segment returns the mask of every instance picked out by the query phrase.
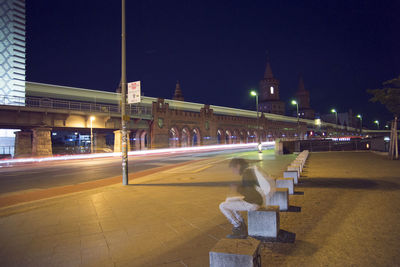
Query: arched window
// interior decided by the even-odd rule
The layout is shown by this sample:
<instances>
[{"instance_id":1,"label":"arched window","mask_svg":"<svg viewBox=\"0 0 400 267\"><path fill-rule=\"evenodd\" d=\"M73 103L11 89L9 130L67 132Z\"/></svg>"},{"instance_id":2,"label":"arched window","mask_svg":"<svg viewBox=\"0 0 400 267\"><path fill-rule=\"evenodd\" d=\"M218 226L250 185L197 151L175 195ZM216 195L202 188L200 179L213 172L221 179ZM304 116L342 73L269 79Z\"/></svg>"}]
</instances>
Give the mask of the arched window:
<instances>
[{"instance_id":1,"label":"arched window","mask_svg":"<svg viewBox=\"0 0 400 267\"><path fill-rule=\"evenodd\" d=\"M171 128L169 132L169 147L178 147L179 142L178 131L176 128Z\"/></svg>"}]
</instances>

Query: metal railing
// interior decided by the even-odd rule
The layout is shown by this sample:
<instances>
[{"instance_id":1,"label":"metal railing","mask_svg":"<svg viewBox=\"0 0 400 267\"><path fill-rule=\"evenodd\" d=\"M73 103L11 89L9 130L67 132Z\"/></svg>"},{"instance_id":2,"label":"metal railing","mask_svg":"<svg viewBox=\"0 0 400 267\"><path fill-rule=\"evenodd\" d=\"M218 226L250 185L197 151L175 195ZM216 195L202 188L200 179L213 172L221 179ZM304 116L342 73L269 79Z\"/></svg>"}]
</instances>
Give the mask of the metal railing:
<instances>
[{"instance_id":1,"label":"metal railing","mask_svg":"<svg viewBox=\"0 0 400 267\"><path fill-rule=\"evenodd\" d=\"M14 153L14 146L0 146L0 155L13 155Z\"/></svg>"},{"instance_id":2,"label":"metal railing","mask_svg":"<svg viewBox=\"0 0 400 267\"><path fill-rule=\"evenodd\" d=\"M300 143L300 151L307 150L311 152L322 151L346 151L365 150L369 150L370 146L371 140L367 139L359 139L355 140L345 141L321 140L303 140L299 141Z\"/></svg>"},{"instance_id":3,"label":"metal railing","mask_svg":"<svg viewBox=\"0 0 400 267\"><path fill-rule=\"evenodd\" d=\"M21 106L41 108L54 109L74 110L77 111L87 112L110 113L108 114L115 113L120 114L121 110L120 106L116 104L102 104L86 102L66 100L62 100L46 98L36 97L28 97L6 96L2 95L4 96L0 96L0 105ZM134 105L127 105L127 109L126 114L132 116L152 116L152 111L151 107Z\"/></svg>"}]
</instances>

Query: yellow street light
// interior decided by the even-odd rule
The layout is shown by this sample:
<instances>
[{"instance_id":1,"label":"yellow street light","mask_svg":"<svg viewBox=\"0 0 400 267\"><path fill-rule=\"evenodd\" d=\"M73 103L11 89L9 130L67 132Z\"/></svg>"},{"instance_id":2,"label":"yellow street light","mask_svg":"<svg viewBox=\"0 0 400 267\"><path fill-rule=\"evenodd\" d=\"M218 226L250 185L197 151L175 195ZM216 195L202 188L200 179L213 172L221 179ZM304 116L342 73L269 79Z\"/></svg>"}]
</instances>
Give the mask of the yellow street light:
<instances>
[{"instance_id":1,"label":"yellow street light","mask_svg":"<svg viewBox=\"0 0 400 267\"><path fill-rule=\"evenodd\" d=\"M335 113L336 119L336 126L338 124L338 120L337 113L336 109L331 109L331 113Z\"/></svg>"},{"instance_id":2,"label":"yellow street light","mask_svg":"<svg viewBox=\"0 0 400 267\"><path fill-rule=\"evenodd\" d=\"M254 90L253 89L250 93L251 96L255 96L256 98L257 117L257 131L258 145L258 149L259 153L262 153L262 145L260 140L259 123L259 115L258 98L258 93Z\"/></svg>"}]
</instances>

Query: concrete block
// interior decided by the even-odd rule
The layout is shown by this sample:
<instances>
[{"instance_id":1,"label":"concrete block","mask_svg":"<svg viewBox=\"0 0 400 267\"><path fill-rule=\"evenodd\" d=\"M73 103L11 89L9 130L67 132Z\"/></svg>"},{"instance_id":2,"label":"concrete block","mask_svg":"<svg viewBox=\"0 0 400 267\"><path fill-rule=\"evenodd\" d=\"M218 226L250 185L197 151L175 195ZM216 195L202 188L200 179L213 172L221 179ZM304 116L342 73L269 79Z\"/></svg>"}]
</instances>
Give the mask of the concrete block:
<instances>
[{"instance_id":1,"label":"concrete block","mask_svg":"<svg viewBox=\"0 0 400 267\"><path fill-rule=\"evenodd\" d=\"M293 161L290 166L298 167L300 172L302 172L302 167L301 163L294 161Z\"/></svg>"},{"instance_id":2,"label":"concrete block","mask_svg":"<svg viewBox=\"0 0 400 267\"><path fill-rule=\"evenodd\" d=\"M261 266L261 260L259 252L260 241L250 237L246 239L223 239L219 240L217 244L213 247L209 253L210 267L246 267Z\"/></svg>"},{"instance_id":3,"label":"concrete block","mask_svg":"<svg viewBox=\"0 0 400 267\"><path fill-rule=\"evenodd\" d=\"M288 188L288 191L290 195L293 195L294 193L294 179L292 178L279 178L281 179L276 179L276 188Z\"/></svg>"},{"instance_id":4,"label":"concrete block","mask_svg":"<svg viewBox=\"0 0 400 267\"><path fill-rule=\"evenodd\" d=\"M294 161L294 163L295 163L299 164L303 167L305 163L305 160L300 158L296 158Z\"/></svg>"},{"instance_id":5,"label":"concrete block","mask_svg":"<svg viewBox=\"0 0 400 267\"><path fill-rule=\"evenodd\" d=\"M298 177L300 177L300 172L301 174L299 167L297 166L289 165L287 168L288 171L296 171L298 173Z\"/></svg>"},{"instance_id":6,"label":"concrete block","mask_svg":"<svg viewBox=\"0 0 400 267\"><path fill-rule=\"evenodd\" d=\"M248 211L248 235L258 238L277 238L280 229L279 210L279 206L267 206L267 207L259 209L255 211Z\"/></svg>"},{"instance_id":7,"label":"concrete block","mask_svg":"<svg viewBox=\"0 0 400 267\"><path fill-rule=\"evenodd\" d=\"M294 184L298 184L298 172L296 171L286 171L283 173L283 177L286 178L293 178L294 182Z\"/></svg>"},{"instance_id":8,"label":"concrete block","mask_svg":"<svg viewBox=\"0 0 400 267\"><path fill-rule=\"evenodd\" d=\"M289 198L288 189L286 188L276 188L276 190L272 196L269 204L273 206L279 206L280 211L284 211L288 210L289 206Z\"/></svg>"}]
</instances>

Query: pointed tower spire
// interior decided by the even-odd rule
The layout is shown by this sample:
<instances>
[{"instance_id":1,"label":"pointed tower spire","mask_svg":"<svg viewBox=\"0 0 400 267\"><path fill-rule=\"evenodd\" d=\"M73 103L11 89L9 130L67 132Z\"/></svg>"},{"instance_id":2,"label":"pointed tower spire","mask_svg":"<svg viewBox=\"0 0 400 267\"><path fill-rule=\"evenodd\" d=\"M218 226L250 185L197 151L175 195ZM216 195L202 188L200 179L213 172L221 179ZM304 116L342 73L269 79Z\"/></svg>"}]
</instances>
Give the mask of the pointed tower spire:
<instances>
[{"instance_id":1,"label":"pointed tower spire","mask_svg":"<svg viewBox=\"0 0 400 267\"><path fill-rule=\"evenodd\" d=\"M176 84L175 92L174 93L173 100L185 101L184 100L184 99L180 85L179 80L178 80Z\"/></svg>"},{"instance_id":2,"label":"pointed tower spire","mask_svg":"<svg viewBox=\"0 0 400 267\"><path fill-rule=\"evenodd\" d=\"M274 78L273 75L271 67L269 61L267 61L267 63L266 68L264 76L265 79L269 79Z\"/></svg>"},{"instance_id":3,"label":"pointed tower spire","mask_svg":"<svg viewBox=\"0 0 400 267\"><path fill-rule=\"evenodd\" d=\"M264 79L269 79L274 78L273 75L271 67L269 61L270 61L269 56L269 52L270 51L266 50L266 62L267 60L266 69L264 75Z\"/></svg>"},{"instance_id":4,"label":"pointed tower spire","mask_svg":"<svg viewBox=\"0 0 400 267\"><path fill-rule=\"evenodd\" d=\"M298 91L305 91L305 88L303 79L302 75L300 75L298 89Z\"/></svg>"}]
</instances>

